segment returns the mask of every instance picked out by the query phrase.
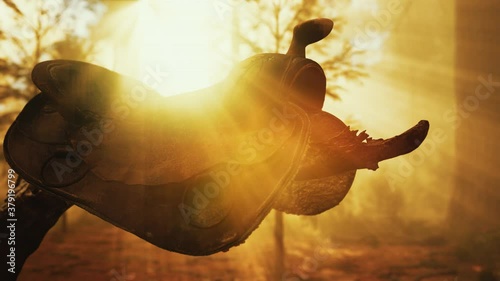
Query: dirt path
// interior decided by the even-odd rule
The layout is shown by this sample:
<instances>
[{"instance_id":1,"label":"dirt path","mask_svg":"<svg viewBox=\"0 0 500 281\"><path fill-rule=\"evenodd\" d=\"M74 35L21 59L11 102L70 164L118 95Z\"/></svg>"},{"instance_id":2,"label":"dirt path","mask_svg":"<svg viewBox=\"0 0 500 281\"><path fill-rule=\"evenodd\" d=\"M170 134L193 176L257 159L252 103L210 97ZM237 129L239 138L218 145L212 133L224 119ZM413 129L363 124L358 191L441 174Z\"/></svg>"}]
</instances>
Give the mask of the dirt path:
<instances>
[{"instance_id":1,"label":"dirt path","mask_svg":"<svg viewBox=\"0 0 500 281\"><path fill-rule=\"evenodd\" d=\"M254 276L262 275L260 267L250 255L246 252L250 247L236 248L228 253L222 253L206 257L193 257L169 252L161 249L135 236L99 219L87 214L83 214L78 224L70 226L68 233L62 233L59 225L49 232L37 252L28 259L18 280L23 281L39 281L46 280L55 281L80 280L103 281L123 281L138 280L142 281L185 280L260 280Z\"/></svg>"},{"instance_id":2,"label":"dirt path","mask_svg":"<svg viewBox=\"0 0 500 281\"><path fill-rule=\"evenodd\" d=\"M220 281L233 280L268 280L267 270L272 268L273 252L269 233L271 223L265 221L246 243L225 253L221 253L206 257L192 257L169 252L158 248L89 214L80 212L76 220L70 221L69 231L62 234L60 225L51 230L37 252L29 258L18 281L84 281L155 281L216 280ZM445 246L402 245L381 245L333 243L327 240L317 241L310 237L302 239L289 238L286 242L287 248L287 272L282 280L291 281L305 280L368 281L383 281L453 281L478 280L479 272L482 268L478 265L461 263L454 258ZM497 271L500 266L500 261L496 261ZM495 279L483 279L490 281Z\"/></svg>"}]
</instances>

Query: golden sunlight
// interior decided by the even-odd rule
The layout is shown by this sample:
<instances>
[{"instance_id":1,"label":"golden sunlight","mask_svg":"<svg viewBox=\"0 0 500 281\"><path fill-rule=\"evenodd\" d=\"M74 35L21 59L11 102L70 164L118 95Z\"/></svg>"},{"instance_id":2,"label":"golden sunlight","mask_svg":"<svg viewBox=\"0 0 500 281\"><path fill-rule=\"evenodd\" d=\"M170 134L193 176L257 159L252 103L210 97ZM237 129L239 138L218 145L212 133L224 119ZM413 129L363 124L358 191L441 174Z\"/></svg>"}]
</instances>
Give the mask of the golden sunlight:
<instances>
[{"instance_id":1,"label":"golden sunlight","mask_svg":"<svg viewBox=\"0 0 500 281\"><path fill-rule=\"evenodd\" d=\"M207 87L221 78L217 74L217 58L214 46L214 31L213 26L207 23L214 22L215 17L213 4L209 1L173 1L141 0L132 8L137 14L137 20L133 28L130 32L130 41L137 53L137 62L139 70L139 79L153 72L160 73L155 82L150 85L165 96L178 94Z\"/></svg>"}]
</instances>

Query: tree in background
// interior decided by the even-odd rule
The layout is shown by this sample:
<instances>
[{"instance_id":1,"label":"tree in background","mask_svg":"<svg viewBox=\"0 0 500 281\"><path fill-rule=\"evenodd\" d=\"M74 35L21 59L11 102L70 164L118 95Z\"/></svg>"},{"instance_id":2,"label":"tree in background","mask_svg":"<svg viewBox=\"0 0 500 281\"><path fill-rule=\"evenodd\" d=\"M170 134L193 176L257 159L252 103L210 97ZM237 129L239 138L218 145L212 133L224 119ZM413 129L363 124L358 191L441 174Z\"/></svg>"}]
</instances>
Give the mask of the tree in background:
<instances>
[{"instance_id":1,"label":"tree in background","mask_svg":"<svg viewBox=\"0 0 500 281\"><path fill-rule=\"evenodd\" d=\"M0 13L3 15L0 20L0 130L2 139L8 127L14 121L24 104L39 92L31 82L30 74L33 67L40 61L51 59L69 59L85 61L90 61L94 50L94 44L87 40L90 26L98 21L104 11L104 7L99 0L88 0L84 1L74 0L48 1L38 0L34 1L22 0L17 1L5 0L0 3ZM62 217L62 228L66 231L66 212ZM6 169L1 169L0 177L4 178Z\"/></svg>"},{"instance_id":2,"label":"tree in background","mask_svg":"<svg viewBox=\"0 0 500 281\"><path fill-rule=\"evenodd\" d=\"M346 24L345 20L339 16L349 3L347 0L336 1L320 0L295 0L291 1L275 0L271 1L247 0L245 3L235 8L233 22L233 38L237 44L232 50L240 56L246 57L253 54L268 52L274 52L285 53L289 46L294 26L312 18L324 17L331 18L335 23L332 33L318 44L314 44L308 47L307 56L317 61L323 68L328 81L327 95L335 99L339 99L341 90L338 81L343 80L359 81L367 74L363 71L364 65L356 61L357 57L364 52L355 48L351 43L349 38L343 34L343 28ZM246 13L240 13L243 9Z\"/></svg>"},{"instance_id":3,"label":"tree in background","mask_svg":"<svg viewBox=\"0 0 500 281\"><path fill-rule=\"evenodd\" d=\"M350 1L300 0L289 1L279 0L268 1L254 0L249 0L234 8L232 22L233 45L232 49L236 58L241 56L246 57L253 54L269 52L278 53L286 53L291 41L293 28L298 24L311 18L324 17L331 18L335 23L334 29L330 35L319 43L308 47L307 57L312 58L322 66L328 81L327 90L327 96L336 100L340 99L340 93L343 87L339 86L341 80L358 81L366 75L363 70L363 65L355 60L363 51L355 49L347 37L343 36L343 27L346 23L342 18L337 16ZM274 280L281 280L285 272L284 218L282 213L275 211L274 237L275 245L275 262L270 273ZM245 13L238 12L243 9Z\"/></svg>"},{"instance_id":4,"label":"tree in background","mask_svg":"<svg viewBox=\"0 0 500 281\"><path fill-rule=\"evenodd\" d=\"M491 28L498 30L500 23L498 15L500 2L491 0L473 3L463 0L457 0L456 5L456 57L455 64L456 70L455 83L457 111L450 117L456 130L456 152L457 158L455 183L451 195L448 217L449 229L449 237L455 238L458 245L457 254L461 259L471 261L483 267L485 271L495 267L500 255L500 221L498 217L500 210L500 176L498 170L500 159L495 151L500 133L500 114L499 110L500 102L499 88L500 70L498 47L500 40L498 33L492 33Z\"/></svg>"},{"instance_id":5,"label":"tree in background","mask_svg":"<svg viewBox=\"0 0 500 281\"><path fill-rule=\"evenodd\" d=\"M3 0L0 4L0 12L2 16L0 20L0 105L0 129L4 134L6 126L12 124L21 107L38 92L30 80L31 70L39 61L50 59L61 58L87 60L92 52L91 44L85 41L88 35L90 26L98 21L104 10L104 6L99 4L99 0L65 0L53 1Z\"/></svg>"}]
</instances>

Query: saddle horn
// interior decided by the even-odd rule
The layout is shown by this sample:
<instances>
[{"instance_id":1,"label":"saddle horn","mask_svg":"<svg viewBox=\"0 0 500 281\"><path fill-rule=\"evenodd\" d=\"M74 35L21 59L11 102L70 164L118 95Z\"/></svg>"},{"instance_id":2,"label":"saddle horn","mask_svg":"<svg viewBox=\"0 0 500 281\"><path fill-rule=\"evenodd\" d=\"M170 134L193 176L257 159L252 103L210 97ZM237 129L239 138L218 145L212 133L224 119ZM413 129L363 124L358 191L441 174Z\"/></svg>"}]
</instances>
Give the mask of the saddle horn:
<instances>
[{"instance_id":1,"label":"saddle horn","mask_svg":"<svg viewBox=\"0 0 500 281\"><path fill-rule=\"evenodd\" d=\"M293 35L291 43L286 55L296 56L305 57L305 50L307 46L311 44L319 41L329 35L333 28L334 24L332 20L325 18L318 18L320 19L315 19L304 22L296 26L293 31Z\"/></svg>"}]
</instances>

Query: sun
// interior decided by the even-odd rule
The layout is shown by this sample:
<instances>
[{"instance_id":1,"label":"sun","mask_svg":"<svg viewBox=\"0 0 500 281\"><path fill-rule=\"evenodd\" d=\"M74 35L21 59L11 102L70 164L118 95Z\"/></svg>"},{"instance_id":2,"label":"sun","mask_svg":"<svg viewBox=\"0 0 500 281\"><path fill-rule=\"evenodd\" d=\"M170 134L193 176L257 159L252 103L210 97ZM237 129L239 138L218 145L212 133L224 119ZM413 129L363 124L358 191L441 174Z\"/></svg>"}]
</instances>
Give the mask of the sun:
<instances>
[{"instance_id":1,"label":"sun","mask_svg":"<svg viewBox=\"0 0 500 281\"><path fill-rule=\"evenodd\" d=\"M211 23L217 20L212 1L178 0L165 1L161 0L140 0L133 8L138 13L134 27L130 34L137 53L137 63L143 76L153 72L159 72L163 75L158 75L158 81L152 86L164 96L174 95L207 87L220 79L218 67L218 58L214 40L220 40L220 36L213 36L218 32Z\"/></svg>"}]
</instances>

